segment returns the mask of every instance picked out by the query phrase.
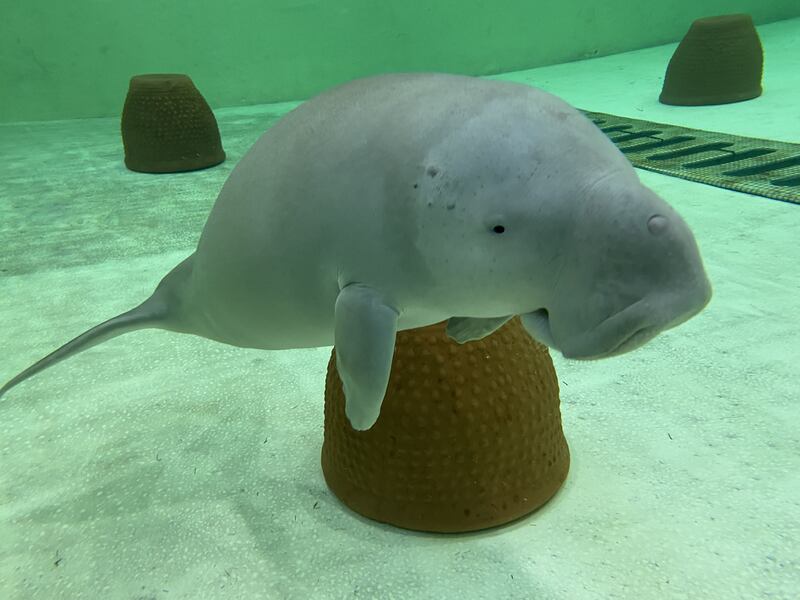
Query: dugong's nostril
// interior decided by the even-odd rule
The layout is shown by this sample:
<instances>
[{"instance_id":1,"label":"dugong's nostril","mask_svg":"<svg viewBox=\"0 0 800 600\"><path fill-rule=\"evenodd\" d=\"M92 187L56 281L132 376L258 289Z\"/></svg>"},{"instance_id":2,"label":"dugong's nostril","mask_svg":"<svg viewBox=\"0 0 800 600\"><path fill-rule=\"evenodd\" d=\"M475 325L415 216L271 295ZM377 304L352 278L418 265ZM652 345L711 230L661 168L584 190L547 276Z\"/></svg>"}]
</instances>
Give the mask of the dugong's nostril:
<instances>
[{"instance_id":1,"label":"dugong's nostril","mask_svg":"<svg viewBox=\"0 0 800 600\"><path fill-rule=\"evenodd\" d=\"M657 214L652 216L648 219L647 226L649 231L654 235L660 235L664 233L667 229L668 225L668 219L662 215Z\"/></svg>"}]
</instances>

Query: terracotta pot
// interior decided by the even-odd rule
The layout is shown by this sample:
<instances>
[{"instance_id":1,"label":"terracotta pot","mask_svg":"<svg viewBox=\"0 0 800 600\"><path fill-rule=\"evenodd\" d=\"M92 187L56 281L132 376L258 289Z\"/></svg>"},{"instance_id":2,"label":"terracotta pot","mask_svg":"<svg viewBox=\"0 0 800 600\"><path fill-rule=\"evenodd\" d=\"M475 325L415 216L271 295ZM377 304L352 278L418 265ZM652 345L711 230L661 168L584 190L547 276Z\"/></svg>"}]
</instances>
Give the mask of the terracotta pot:
<instances>
[{"instance_id":1,"label":"terracotta pot","mask_svg":"<svg viewBox=\"0 0 800 600\"><path fill-rule=\"evenodd\" d=\"M130 170L152 173L164 173L197 170L221 163L225 157L216 120L208 104L188 76L180 74L149 74L135 76L131 79L122 114L121 129L125 155L125 164Z\"/></svg>"},{"instance_id":2,"label":"terracotta pot","mask_svg":"<svg viewBox=\"0 0 800 600\"><path fill-rule=\"evenodd\" d=\"M704 18L694 21L670 60L659 101L672 105L709 105L736 102L754 98L762 94L761 82L763 69L763 52L760 40L751 17L745 14L728 15Z\"/></svg>"},{"instance_id":3,"label":"terracotta pot","mask_svg":"<svg viewBox=\"0 0 800 600\"><path fill-rule=\"evenodd\" d=\"M549 501L564 481L569 467L569 450L562 431L557 378L547 349L527 336L517 318L485 339L460 345L446 336L444 323L398 333L391 377L379 420L369 431L352 430L345 416L343 391L335 366L335 349L328 367L325 398L325 428L321 465L328 485L344 504L368 518L409 529L436 532L461 532L501 525L527 514Z\"/></svg>"}]
</instances>

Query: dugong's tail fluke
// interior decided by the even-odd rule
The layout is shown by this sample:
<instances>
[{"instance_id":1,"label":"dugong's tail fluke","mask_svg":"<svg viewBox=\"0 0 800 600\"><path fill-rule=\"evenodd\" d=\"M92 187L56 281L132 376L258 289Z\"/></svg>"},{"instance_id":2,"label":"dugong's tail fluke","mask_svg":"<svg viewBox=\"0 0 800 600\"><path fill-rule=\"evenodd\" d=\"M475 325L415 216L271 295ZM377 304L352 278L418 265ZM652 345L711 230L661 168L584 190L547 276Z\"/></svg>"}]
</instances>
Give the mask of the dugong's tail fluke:
<instances>
[{"instance_id":1,"label":"dugong's tail fluke","mask_svg":"<svg viewBox=\"0 0 800 600\"><path fill-rule=\"evenodd\" d=\"M164 277L152 295L137 307L110 319L88 330L43 358L17 375L0 388L0 397L16 385L45 369L61 361L101 343L129 332L149 328L158 328L176 331L190 331L180 323L182 290L192 272L193 254L177 266Z\"/></svg>"},{"instance_id":2,"label":"dugong's tail fluke","mask_svg":"<svg viewBox=\"0 0 800 600\"><path fill-rule=\"evenodd\" d=\"M0 398L13 387L43 370L63 360L117 336L136 330L152 327L160 327L163 320L163 313L158 307L153 305L150 299L136 308L112 318L88 330L43 358L17 375L0 388Z\"/></svg>"}]
</instances>

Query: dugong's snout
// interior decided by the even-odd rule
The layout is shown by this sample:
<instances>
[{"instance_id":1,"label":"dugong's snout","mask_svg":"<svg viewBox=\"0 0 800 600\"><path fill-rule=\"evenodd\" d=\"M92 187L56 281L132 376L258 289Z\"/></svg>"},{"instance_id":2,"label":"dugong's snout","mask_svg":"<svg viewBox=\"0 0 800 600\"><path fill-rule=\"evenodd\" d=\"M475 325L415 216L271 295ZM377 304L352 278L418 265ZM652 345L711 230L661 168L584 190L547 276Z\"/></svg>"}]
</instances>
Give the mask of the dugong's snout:
<instances>
[{"instance_id":1,"label":"dugong's snout","mask_svg":"<svg viewBox=\"0 0 800 600\"><path fill-rule=\"evenodd\" d=\"M704 275L686 287L682 287L666 292L657 292L643 298L603 320L597 326L585 331L580 335L563 340L559 340L550 333L550 340L565 358L577 360L593 360L621 355L641 347L662 332L680 325L700 313L710 301L712 294L711 284Z\"/></svg>"},{"instance_id":2,"label":"dugong's snout","mask_svg":"<svg viewBox=\"0 0 800 600\"><path fill-rule=\"evenodd\" d=\"M522 316L523 325L534 338L572 359L589 360L619 355L640 347L664 331L680 325L700 312L710 302L712 291L694 235L680 215L662 199L634 178L619 173L599 179L586 193L589 199L580 207L571 231L570 246L554 276L549 295L542 297L545 307Z\"/></svg>"},{"instance_id":3,"label":"dugong's snout","mask_svg":"<svg viewBox=\"0 0 800 600\"><path fill-rule=\"evenodd\" d=\"M643 298L625 309L609 317L597 326L578 338L569 340L559 349L565 358L576 360L595 360L624 354L641 347L662 332L684 323L703 310L711 299L711 286L706 279L702 285L678 298L674 297L680 293Z\"/></svg>"},{"instance_id":4,"label":"dugong's snout","mask_svg":"<svg viewBox=\"0 0 800 600\"><path fill-rule=\"evenodd\" d=\"M681 325L703 310L711 300L712 287L706 273L695 241L685 224L676 221L673 228L683 230L683 243L673 245L654 255L633 250L624 255L628 260L599 262L588 272L574 267L570 275L562 277L552 304L521 316L523 326L533 338L562 354L567 359L592 360L615 356L637 349L664 331ZM617 263L628 266L626 270L606 268ZM585 257L575 265L592 265L591 261Z\"/></svg>"}]
</instances>

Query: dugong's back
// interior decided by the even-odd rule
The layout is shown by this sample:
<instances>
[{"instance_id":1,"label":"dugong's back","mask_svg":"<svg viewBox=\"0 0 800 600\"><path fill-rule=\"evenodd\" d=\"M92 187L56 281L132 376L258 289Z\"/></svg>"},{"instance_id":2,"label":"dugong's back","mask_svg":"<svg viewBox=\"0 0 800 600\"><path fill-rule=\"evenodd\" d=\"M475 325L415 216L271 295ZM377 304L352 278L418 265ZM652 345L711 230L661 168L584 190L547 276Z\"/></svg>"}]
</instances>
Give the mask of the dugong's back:
<instances>
[{"instance_id":1,"label":"dugong's back","mask_svg":"<svg viewBox=\"0 0 800 600\"><path fill-rule=\"evenodd\" d=\"M341 285L354 281L367 281L383 289L391 289L398 272L424 272L424 261L414 253L415 223L412 184L421 174L427 153L459 125L484 114L497 101L513 112L530 111L532 127L562 127L561 138L570 133L561 120L577 116L575 110L553 96L526 86L445 74L393 74L353 81L333 89L301 105L266 132L239 162L221 191L202 234L195 257L190 296L202 298L205 335L236 345L269 348L332 345L334 304ZM595 127L587 121L576 123L578 129Z\"/></svg>"}]
</instances>

